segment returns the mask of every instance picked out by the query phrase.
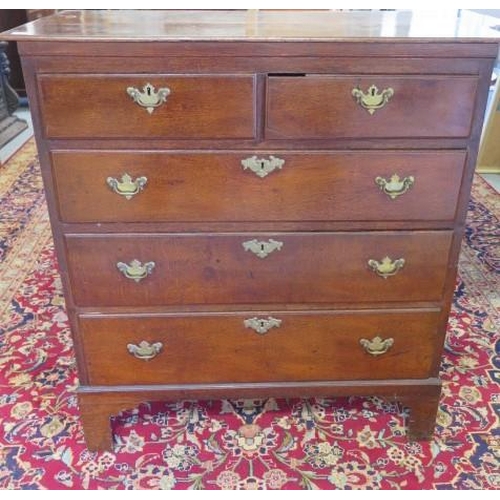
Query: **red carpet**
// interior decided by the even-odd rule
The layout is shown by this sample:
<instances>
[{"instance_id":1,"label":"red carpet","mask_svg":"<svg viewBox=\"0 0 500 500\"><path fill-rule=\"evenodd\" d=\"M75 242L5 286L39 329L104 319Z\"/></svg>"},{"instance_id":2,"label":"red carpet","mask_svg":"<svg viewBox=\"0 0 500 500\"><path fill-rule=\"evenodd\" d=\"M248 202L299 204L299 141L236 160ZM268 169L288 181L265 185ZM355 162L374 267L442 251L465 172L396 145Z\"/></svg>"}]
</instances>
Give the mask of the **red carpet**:
<instances>
[{"instance_id":1,"label":"red carpet","mask_svg":"<svg viewBox=\"0 0 500 500\"><path fill-rule=\"evenodd\" d=\"M460 263L460 271L441 372L444 387L435 439L431 442L411 443L405 438L405 413L401 407L376 398L187 402L147 405L125 412L113 421L116 443L115 452L92 453L85 449L74 391L77 384L72 348L46 213L34 144L31 140L0 172L0 489L478 489L500 489L500 291L500 196L482 180L476 177Z\"/></svg>"}]
</instances>

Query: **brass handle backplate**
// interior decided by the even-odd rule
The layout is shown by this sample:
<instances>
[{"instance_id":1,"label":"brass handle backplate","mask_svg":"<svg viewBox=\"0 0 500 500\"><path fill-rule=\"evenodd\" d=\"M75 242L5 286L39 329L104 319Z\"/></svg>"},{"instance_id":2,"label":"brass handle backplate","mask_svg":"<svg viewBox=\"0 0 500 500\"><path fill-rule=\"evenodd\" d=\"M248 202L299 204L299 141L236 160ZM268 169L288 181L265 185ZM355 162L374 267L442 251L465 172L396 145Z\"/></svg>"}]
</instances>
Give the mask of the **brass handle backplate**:
<instances>
[{"instance_id":1,"label":"brass handle backplate","mask_svg":"<svg viewBox=\"0 0 500 500\"><path fill-rule=\"evenodd\" d=\"M108 177L106 181L109 187L116 193L125 197L128 201L135 195L142 191L147 182L147 178L145 176L137 177L134 181L128 173L122 175L120 180L113 177Z\"/></svg>"},{"instance_id":2,"label":"brass handle backplate","mask_svg":"<svg viewBox=\"0 0 500 500\"><path fill-rule=\"evenodd\" d=\"M413 176L405 177L402 180L397 174L393 174L389 181L382 177L376 177L375 182L385 194L387 194L392 200L403 194L407 192L414 184L415 180Z\"/></svg>"},{"instance_id":3,"label":"brass handle backplate","mask_svg":"<svg viewBox=\"0 0 500 500\"><path fill-rule=\"evenodd\" d=\"M160 342L150 343L143 340L138 345L132 344L127 344L127 349L130 354L139 359L147 361L152 359L158 355L161 351L164 345Z\"/></svg>"},{"instance_id":4,"label":"brass handle backplate","mask_svg":"<svg viewBox=\"0 0 500 500\"><path fill-rule=\"evenodd\" d=\"M260 258L264 258L276 250L280 251L284 243L271 239L267 241L261 241L254 239L241 243L246 251L250 251Z\"/></svg>"},{"instance_id":5,"label":"brass handle backplate","mask_svg":"<svg viewBox=\"0 0 500 500\"><path fill-rule=\"evenodd\" d=\"M368 261L368 265L377 275L386 279L387 278L396 274L405 264L405 259L403 258L397 259L392 261L390 257L386 256L382 260L381 262L371 259Z\"/></svg>"},{"instance_id":6,"label":"brass handle backplate","mask_svg":"<svg viewBox=\"0 0 500 500\"><path fill-rule=\"evenodd\" d=\"M362 91L359 87L352 89L352 94L358 104L362 107L367 110L370 115L374 115L375 111L385 106L389 100L394 94L394 90L391 88L384 89L380 92L378 88L374 85L371 85L366 93Z\"/></svg>"},{"instance_id":7,"label":"brass handle backplate","mask_svg":"<svg viewBox=\"0 0 500 500\"><path fill-rule=\"evenodd\" d=\"M262 178L266 177L267 175L277 169L282 169L285 162L285 160L275 157L271 155L268 159L263 158L259 158L255 155L240 161L243 167L243 171L249 169L259 177Z\"/></svg>"},{"instance_id":8,"label":"brass handle backplate","mask_svg":"<svg viewBox=\"0 0 500 500\"><path fill-rule=\"evenodd\" d=\"M272 328L279 328L282 322L282 320L271 317L266 318L268 319L254 317L244 320L244 325L246 328L250 328L260 335L264 335Z\"/></svg>"},{"instance_id":9,"label":"brass handle backplate","mask_svg":"<svg viewBox=\"0 0 500 500\"><path fill-rule=\"evenodd\" d=\"M373 356L377 356L381 355L385 353L392 347L394 343L394 339L392 338L383 339L377 336L370 340L362 338L359 342L364 349L367 353Z\"/></svg>"},{"instance_id":10,"label":"brass handle backplate","mask_svg":"<svg viewBox=\"0 0 500 500\"><path fill-rule=\"evenodd\" d=\"M126 90L129 96L140 106L146 109L149 114L153 113L154 109L165 103L167 98L171 93L170 89L166 87L160 88L156 91L153 85L148 83L143 87L142 91L134 87L128 87Z\"/></svg>"},{"instance_id":11,"label":"brass handle backplate","mask_svg":"<svg viewBox=\"0 0 500 500\"><path fill-rule=\"evenodd\" d=\"M143 264L139 260L134 259L128 264L119 261L116 265L118 269L126 278L139 282L150 274L153 270L155 266L155 261L147 262Z\"/></svg>"}]
</instances>

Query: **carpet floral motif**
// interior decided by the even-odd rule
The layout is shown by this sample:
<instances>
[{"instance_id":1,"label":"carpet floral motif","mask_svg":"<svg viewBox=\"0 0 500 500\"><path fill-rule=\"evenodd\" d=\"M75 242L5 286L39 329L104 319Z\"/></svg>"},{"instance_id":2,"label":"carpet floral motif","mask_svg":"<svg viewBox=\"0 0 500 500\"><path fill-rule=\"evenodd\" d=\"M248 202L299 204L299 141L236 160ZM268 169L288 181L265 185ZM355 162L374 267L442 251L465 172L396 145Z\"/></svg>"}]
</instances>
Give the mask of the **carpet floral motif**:
<instances>
[{"instance_id":1,"label":"carpet floral motif","mask_svg":"<svg viewBox=\"0 0 500 500\"><path fill-rule=\"evenodd\" d=\"M0 374L0 489L432 489L500 489L500 333L500 233L498 195L478 177L475 181L460 261L460 268L441 369L443 389L435 438L429 442L409 442L405 435L406 408L376 397L363 398L235 400L147 403L116 416L112 421L116 445L113 452L91 452L86 449L79 421L75 390L78 384L69 330L45 207L34 143L30 142L0 172ZM19 254L17 248L29 245L29 253Z\"/></svg>"}]
</instances>

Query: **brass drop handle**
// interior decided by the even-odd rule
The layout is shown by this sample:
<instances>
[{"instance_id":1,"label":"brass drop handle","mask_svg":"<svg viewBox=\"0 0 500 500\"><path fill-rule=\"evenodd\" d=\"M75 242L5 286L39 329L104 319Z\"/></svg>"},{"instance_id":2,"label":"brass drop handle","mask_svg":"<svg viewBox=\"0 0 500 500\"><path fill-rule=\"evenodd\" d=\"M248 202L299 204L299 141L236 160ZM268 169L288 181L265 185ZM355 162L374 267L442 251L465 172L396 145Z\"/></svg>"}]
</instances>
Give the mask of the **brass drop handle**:
<instances>
[{"instance_id":1,"label":"brass drop handle","mask_svg":"<svg viewBox=\"0 0 500 500\"><path fill-rule=\"evenodd\" d=\"M389 100L394 94L394 90L389 87L380 91L375 85L371 85L368 89L366 93L364 92L358 87L352 89L352 95L360 106L367 110L370 115L374 115L375 111L385 106Z\"/></svg>"},{"instance_id":2,"label":"brass drop handle","mask_svg":"<svg viewBox=\"0 0 500 500\"><path fill-rule=\"evenodd\" d=\"M254 156L241 160L241 163L243 167L243 171L249 169L259 177L263 178L272 172L278 169L282 169L283 165L285 164L285 160L279 158L271 155L268 159L263 158L259 158L254 155Z\"/></svg>"},{"instance_id":3,"label":"brass drop handle","mask_svg":"<svg viewBox=\"0 0 500 500\"><path fill-rule=\"evenodd\" d=\"M382 177L376 177L375 182L385 194L389 196L391 199L395 199L405 193L414 185L415 179L413 176L409 176L402 179L397 174L393 174L389 180Z\"/></svg>"},{"instance_id":4,"label":"brass drop handle","mask_svg":"<svg viewBox=\"0 0 500 500\"><path fill-rule=\"evenodd\" d=\"M254 239L242 243L244 249L253 253L258 257L262 259L265 258L273 252L281 250L283 243L272 239L270 239L267 241L261 241Z\"/></svg>"},{"instance_id":5,"label":"brass drop handle","mask_svg":"<svg viewBox=\"0 0 500 500\"><path fill-rule=\"evenodd\" d=\"M134 196L144 189L147 182L147 177L143 176L137 177L134 181L128 173L124 173L120 180L113 177L108 177L106 181L108 186L116 193L124 197L129 200Z\"/></svg>"},{"instance_id":6,"label":"brass drop handle","mask_svg":"<svg viewBox=\"0 0 500 500\"><path fill-rule=\"evenodd\" d=\"M393 261L390 257L386 256L382 260L381 262L371 259L368 262L368 266L379 276L385 279L396 274L405 264L405 259L403 258L397 259Z\"/></svg>"},{"instance_id":7,"label":"brass drop handle","mask_svg":"<svg viewBox=\"0 0 500 500\"><path fill-rule=\"evenodd\" d=\"M150 343L143 340L138 345L134 344L128 344L127 349L130 354L139 359L147 361L152 359L158 355L161 351L164 345L160 342Z\"/></svg>"},{"instance_id":8,"label":"brass drop handle","mask_svg":"<svg viewBox=\"0 0 500 500\"><path fill-rule=\"evenodd\" d=\"M142 91L134 87L129 87L125 90L132 100L140 106L146 109L149 114L153 113L154 109L165 103L168 96L170 95L171 91L168 87L163 87L156 90L152 84L148 83L143 87Z\"/></svg>"},{"instance_id":9,"label":"brass drop handle","mask_svg":"<svg viewBox=\"0 0 500 500\"><path fill-rule=\"evenodd\" d=\"M119 271L127 278L132 280L136 282L140 281L149 275L153 270L155 266L155 262L151 261L143 264L138 260L134 259L128 264L119 261L116 265Z\"/></svg>"},{"instance_id":10,"label":"brass drop handle","mask_svg":"<svg viewBox=\"0 0 500 500\"><path fill-rule=\"evenodd\" d=\"M370 340L362 338L359 342L364 349L367 353L373 356L378 356L384 354L393 346L394 342L393 338L382 339L381 337L377 336Z\"/></svg>"},{"instance_id":11,"label":"brass drop handle","mask_svg":"<svg viewBox=\"0 0 500 500\"><path fill-rule=\"evenodd\" d=\"M244 320L244 325L246 328L250 328L260 335L266 334L270 329L275 328L279 328L282 322L282 320L274 318L269 316L267 319L263 318L259 318L255 317Z\"/></svg>"}]
</instances>

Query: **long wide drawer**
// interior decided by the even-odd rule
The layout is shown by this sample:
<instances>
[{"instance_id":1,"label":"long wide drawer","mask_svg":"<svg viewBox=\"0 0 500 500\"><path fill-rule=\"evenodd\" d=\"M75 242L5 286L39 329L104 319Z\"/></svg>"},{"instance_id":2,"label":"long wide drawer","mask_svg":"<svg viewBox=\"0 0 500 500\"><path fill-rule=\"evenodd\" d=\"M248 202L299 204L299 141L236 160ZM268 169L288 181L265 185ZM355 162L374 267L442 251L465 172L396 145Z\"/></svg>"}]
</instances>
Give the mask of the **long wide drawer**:
<instances>
[{"instance_id":1,"label":"long wide drawer","mask_svg":"<svg viewBox=\"0 0 500 500\"><path fill-rule=\"evenodd\" d=\"M344 138L467 137L470 133L478 83L478 76L447 76L439 75L419 76L313 75L270 77L268 82L266 138Z\"/></svg>"},{"instance_id":2,"label":"long wide drawer","mask_svg":"<svg viewBox=\"0 0 500 500\"><path fill-rule=\"evenodd\" d=\"M48 138L188 138L253 138L255 134L254 103L254 75L148 75L131 74L127 75L39 75L44 135Z\"/></svg>"},{"instance_id":3,"label":"long wide drawer","mask_svg":"<svg viewBox=\"0 0 500 500\"><path fill-rule=\"evenodd\" d=\"M370 302L391 301L436 301L442 298L452 231L420 231L416 232L226 234L204 234L66 235L65 240L73 296L76 304L82 306L138 306L176 304L224 304Z\"/></svg>"},{"instance_id":4,"label":"long wide drawer","mask_svg":"<svg viewBox=\"0 0 500 500\"><path fill-rule=\"evenodd\" d=\"M220 314L153 316L79 316L79 329L91 384L101 385L120 384L164 384L240 382L421 378L429 377L435 351L438 311L427 310L423 312L325 312L299 313L281 312Z\"/></svg>"},{"instance_id":5,"label":"long wide drawer","mask_svg":"<svg viewBox=\"0 0 500 500\"><path fill-rule=\"evenodd\" d=\"M426 220L451 221L454 217L466 155L466 151L390 151L334 152L329 153L267 152L190 153L103 151L56 151L51 154L60 216L64 222L141 222L164 221L186 222L201 221L391 221Z\"/></svg>"}]
</instances>

